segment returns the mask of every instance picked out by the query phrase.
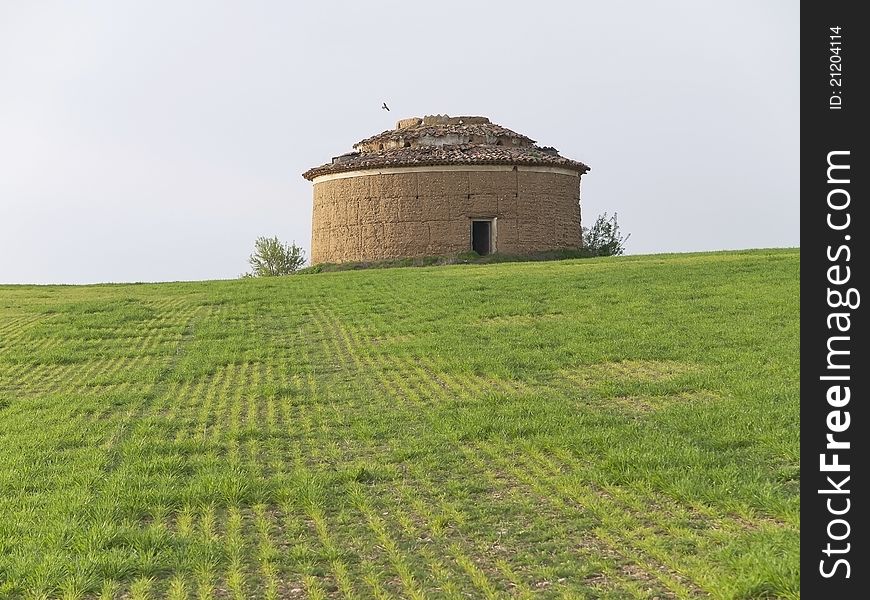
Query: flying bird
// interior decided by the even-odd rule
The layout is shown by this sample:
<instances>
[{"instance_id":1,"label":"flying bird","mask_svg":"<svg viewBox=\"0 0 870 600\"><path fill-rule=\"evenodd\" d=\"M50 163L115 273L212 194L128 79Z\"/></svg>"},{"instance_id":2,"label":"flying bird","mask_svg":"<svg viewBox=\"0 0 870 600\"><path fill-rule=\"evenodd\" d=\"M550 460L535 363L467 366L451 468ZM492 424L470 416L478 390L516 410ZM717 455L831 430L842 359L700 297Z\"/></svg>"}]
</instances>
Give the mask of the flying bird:
<instances>
[{"instance_id":1,"label":"flying bird","mask_svg":"<svg viewBox=\"0 0 870 600\"><path fill-rule=\"evenodd\" d=\"M382 106L383 109L387 111L391 111L390 110L386 103L384 102Z\"/></svg>"}]
</instances>

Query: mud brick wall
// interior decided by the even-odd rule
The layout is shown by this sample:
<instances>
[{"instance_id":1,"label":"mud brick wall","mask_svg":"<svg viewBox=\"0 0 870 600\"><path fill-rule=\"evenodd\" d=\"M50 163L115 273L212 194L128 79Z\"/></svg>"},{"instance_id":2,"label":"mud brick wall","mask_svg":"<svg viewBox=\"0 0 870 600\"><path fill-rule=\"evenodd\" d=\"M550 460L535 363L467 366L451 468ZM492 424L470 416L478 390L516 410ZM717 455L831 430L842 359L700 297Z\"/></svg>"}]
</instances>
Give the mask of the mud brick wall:
<instances>
[{"instance_id":1,"label":"mud brick wall","mask_svg":"<svg viewBox=\"0 0 870 600\"><path fill-rule=\"evenodd\" d=\"M495 219L494 233L495 251L508 254L519 254L581 246L579 191L579 175L507 166L496 170L438 170L424 168L410 172L388 172L331 179L327 177L314 180L312 263L335 263L458 253L471 250L471 220L477 218Z\"/></svg>"}]
</instances>

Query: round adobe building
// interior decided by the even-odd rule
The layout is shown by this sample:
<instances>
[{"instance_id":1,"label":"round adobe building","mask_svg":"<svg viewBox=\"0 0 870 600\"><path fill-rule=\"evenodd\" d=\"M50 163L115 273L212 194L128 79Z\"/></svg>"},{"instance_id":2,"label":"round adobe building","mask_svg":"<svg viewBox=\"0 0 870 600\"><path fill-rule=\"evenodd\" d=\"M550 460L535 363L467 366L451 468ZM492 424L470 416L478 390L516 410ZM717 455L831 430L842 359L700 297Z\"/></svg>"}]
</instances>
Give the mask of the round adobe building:
<instances>
[{"instance_id":1,"label":"round adobe building","mask_svg":"<svg viewBox=\"0 0 870 600\"><path fill-rule=\"evenodd\" d=\"M312 264L369 261L391 258L455 254L473 249L479 253L524 254L581 247L580 178L590 169L585 164L560 156L554 148L537 146L530 138L490 122L487 117L451 117L438 115L400 120L395 128L356 143L353 152L333 158L330 163L309 170L302 175L313 183Z\"/></svg>"}]
</instances>

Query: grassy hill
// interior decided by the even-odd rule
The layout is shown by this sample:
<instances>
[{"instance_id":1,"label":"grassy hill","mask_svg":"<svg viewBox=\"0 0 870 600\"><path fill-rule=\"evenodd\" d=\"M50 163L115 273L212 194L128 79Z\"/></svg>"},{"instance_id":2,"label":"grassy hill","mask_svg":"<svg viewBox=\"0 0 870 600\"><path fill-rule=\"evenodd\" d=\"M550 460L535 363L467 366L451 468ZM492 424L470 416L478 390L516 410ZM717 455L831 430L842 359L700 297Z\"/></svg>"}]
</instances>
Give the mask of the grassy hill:
<instances>
[{"instance_id":1,"label":"grassy hill","mask_svg":"<svg viewBox=\"0 0 870 600\"><path fill-rule=\"evenodd\" d=\"M774 250L332 273L261 280L72 287L0 286L0 597L244 598L406 597L799 598L799 250Z\"/></svg>"}]
</instances>

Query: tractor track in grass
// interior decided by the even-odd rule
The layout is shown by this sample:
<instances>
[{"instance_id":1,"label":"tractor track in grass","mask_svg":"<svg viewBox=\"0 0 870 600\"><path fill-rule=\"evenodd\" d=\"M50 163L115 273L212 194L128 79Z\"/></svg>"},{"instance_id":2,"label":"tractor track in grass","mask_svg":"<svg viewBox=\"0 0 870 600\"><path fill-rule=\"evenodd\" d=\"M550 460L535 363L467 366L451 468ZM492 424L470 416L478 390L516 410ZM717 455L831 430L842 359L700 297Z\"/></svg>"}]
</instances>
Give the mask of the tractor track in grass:
<instances>
[{"instance_id":1,"label":"tractor track in grass","mask_svg":"<svg viewBox=\"0 0 870 600\"><path fill-rule=\"evenodd\" d=\"M406 376L397 380L384 375L377 381L395 401L409 401L415 406L425 406L430 403L438 403L459 395L471 395L489 392L514 393L516 388L502 384L494 384L486 379L470 376L452 385L433 373L431 362L422 361L428 368L420 367L418 362L410 358L402 360L390 357L386 363L387 370L377 363L365 352L365 343L360 341L361 335L344 329L326 314L320 313L335 339L344 340L344 347L330 349L341 356L359 372L372 373L402 373ZM495 596L495 589L485 574L461 548L458 544L453 544L448 552L471 578L480 593L487 597ZM530 587L521 582L516 589L530 591ZM492 467L481 463L481 468L487 473L492 472ZM506 560L501 563L506 572L511 573L509 564ZM652 577L640 575L640 581L647 582ZM598 540L598 546L605 542ZM657 565L658 570L662 569L661 565ZM637 569L634 578L638 578Z\"/></svg>"}]
</instances>

